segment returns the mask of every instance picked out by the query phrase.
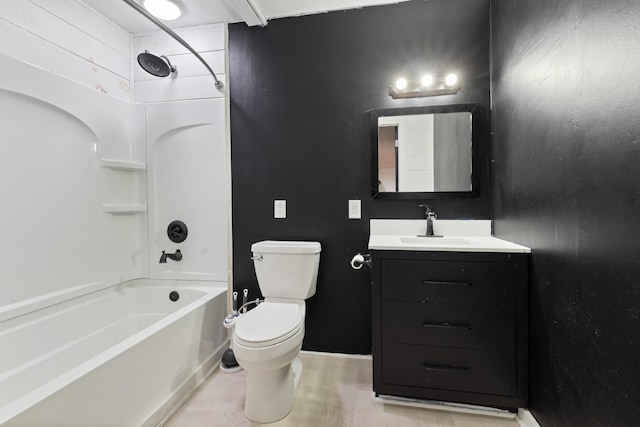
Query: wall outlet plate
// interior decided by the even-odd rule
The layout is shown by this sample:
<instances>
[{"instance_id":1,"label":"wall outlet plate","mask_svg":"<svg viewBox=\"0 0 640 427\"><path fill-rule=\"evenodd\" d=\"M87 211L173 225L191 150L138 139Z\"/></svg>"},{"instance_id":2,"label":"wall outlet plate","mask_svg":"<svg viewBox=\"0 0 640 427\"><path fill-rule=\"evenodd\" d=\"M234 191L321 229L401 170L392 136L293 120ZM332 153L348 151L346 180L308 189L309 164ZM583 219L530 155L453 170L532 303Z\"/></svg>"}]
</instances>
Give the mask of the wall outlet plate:
<instances>
[{"instance_id":1,"label":"wall outlet plate","mask_svg":"<svg viewBox=\"0 0 640 427\"><path fill-rule=\"evenodd\" d=\"M361 219L361 200L349 200L348 209L348 218L351 219Z\"/></svg>"},{"instance_id":2,"label":"wall outlet plate","mask_svg":"<svg viewBox=\"0 0 640 427\"><path fill-rule=\"evenodd\" d=\"M286 218L286 200L274 200L274 218Z\"/></svg>"}]
</instances>

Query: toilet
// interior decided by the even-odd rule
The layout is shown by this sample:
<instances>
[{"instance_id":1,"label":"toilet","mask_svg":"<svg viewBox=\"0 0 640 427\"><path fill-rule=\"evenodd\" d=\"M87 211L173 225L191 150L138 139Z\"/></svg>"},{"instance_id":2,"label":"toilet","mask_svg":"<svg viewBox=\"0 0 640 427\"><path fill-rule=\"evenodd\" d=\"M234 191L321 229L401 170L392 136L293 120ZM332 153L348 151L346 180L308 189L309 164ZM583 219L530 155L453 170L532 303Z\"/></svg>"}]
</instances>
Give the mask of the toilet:
<instances>
[{"instance_id":1,"label":"toilet","mask_svg":"<svg viewBox=\"0 0 640 427\"><path fill-rule=\"evenodd\" d=\"M321 246L319 242L293 241L261 241L251 245L256 275L264 301L252 310L240 316L236 321L233 336L233 350L239 365L247 371L245 414L253 422L268 423L284 418L290 411L294 402L296 389L302 370L301 361L297 358L304 336L305 300L315 295Z\"/></svg>"}]
</instances>

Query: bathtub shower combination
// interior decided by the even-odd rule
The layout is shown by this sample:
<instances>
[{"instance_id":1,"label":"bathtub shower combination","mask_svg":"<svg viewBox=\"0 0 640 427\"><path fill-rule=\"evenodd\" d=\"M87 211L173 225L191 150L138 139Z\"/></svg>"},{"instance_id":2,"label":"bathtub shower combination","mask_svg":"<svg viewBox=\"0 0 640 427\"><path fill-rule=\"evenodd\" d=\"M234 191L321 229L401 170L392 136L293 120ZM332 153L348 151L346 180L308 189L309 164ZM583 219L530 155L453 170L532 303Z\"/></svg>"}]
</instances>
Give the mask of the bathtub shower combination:
<instances>
[{"instance_id":1,"label":"bathtub shower combination","mask_svg":"<svg viewBox=\"0 0 640 427\"><path fill-rule=\"evenodd\" d=\"M137 279L28 313L18 315L0 322L0 426L52 427L123 426L154 426L163 421L217 365L229 342L222 324L227 309L226 284L213 282Z\"/></svg>"}]
</instances>

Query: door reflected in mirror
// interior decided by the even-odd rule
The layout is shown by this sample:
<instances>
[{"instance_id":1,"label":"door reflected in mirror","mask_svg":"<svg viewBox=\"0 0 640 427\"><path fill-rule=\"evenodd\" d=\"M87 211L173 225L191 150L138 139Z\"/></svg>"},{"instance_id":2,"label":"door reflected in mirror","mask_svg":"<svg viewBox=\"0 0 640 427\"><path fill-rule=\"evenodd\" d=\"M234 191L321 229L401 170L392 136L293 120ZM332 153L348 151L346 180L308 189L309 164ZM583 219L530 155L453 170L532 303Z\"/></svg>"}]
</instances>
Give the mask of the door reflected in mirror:
<instances>
[{"instance_id":1,"label":"door reflected in mirror","mask_svg":"<svg viewBox=\"0 0 640 427\"><path fill-rule=\"evenodd\" d=\"M378 166L379 192L450 192L471 191L471 177L472 173L471 152L472 147L471 130L472 121L470 112L428 114L378 117Z\"/></svg>"}]
</instances>

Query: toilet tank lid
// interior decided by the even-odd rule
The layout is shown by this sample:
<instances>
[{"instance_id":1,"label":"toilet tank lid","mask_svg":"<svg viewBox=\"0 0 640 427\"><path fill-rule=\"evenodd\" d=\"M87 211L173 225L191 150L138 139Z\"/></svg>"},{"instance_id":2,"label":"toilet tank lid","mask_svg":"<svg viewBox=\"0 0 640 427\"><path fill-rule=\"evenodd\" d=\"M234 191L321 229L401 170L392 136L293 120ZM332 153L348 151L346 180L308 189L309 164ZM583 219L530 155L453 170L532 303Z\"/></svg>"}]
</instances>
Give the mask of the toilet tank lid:
<instances>
[{"instance_id":1,"label":"toilet tank lid","mask_svg":"<svg viewBox=\"0 0 640 427\"><path fill-rule=\"evenodd\" d=\"M251 245L251 251L255 253L317 253L321 252L321 246L319 242L307 241L281 241L267 240L265 241L256 242Z\"/></svg>"}]
</instances>

